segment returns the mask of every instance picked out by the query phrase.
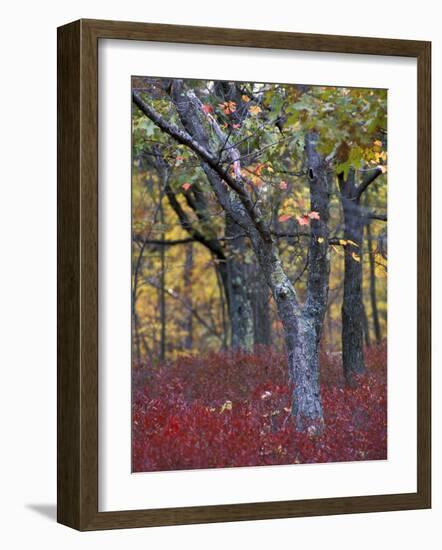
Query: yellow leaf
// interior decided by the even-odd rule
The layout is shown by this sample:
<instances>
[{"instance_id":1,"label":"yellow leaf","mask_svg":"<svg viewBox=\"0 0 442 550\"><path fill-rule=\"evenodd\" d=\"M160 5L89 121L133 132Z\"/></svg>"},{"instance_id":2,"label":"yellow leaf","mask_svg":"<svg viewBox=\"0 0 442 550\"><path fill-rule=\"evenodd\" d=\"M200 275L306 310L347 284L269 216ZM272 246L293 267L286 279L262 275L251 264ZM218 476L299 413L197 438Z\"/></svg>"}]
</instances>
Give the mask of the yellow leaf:
<instances>
[{"instance_id":1,"label":"yellow leaf","mask_svg":"<svg viewBox=\"0 0 442 550\"><path fill-rule=\"evenodd\" d=\"M226 410L232 410L232 402L229 400L227 400L222 406L220 411L220 415L222 413Z\"/></svg>"},{"instance_id":2,"label":"yellow leaf","mask_svg":"<svg viewBox=\"0 0 442 550\"><path fill-rule=\"evenodd\" d=\"M260 113L261 112L261 108L259 106L255 105L254 105L249 108L249 112L254 115L256 115Z\"/></svg>"},{"instance_id":3,"label":"yellow leaf","mask_svg":"<svg viewBox=\"0 0 442 550\"><path fill-rule=\"evenodd\" d=\"M343 246L346 246L348 242L348 241L343 239L339 239L339 244Z\"/></svg>"},{"instance_id":4,"label":"yellow leaf","mask_svg":"<svg viewBox=\"0 0 442 550\"><path fill-rule=\"evenodd\" d=\"M356 247L359 247L359 245L357 245L354 241L350 240L347 240L347 243L352 245Z\"/></svg>"},{"instance_id":5,"label":"yellow leaf","mask_svg":"<svg viewBox=\"0 0 442 550\"><path fill-rule=\"evenodd\" d=\"M352 255L352 257L355 261L360 262L360 260L361 260L359 255L353 252Z\"/></svg>"},{"instance_id":6,"label":"yellow leaf","mask_svg":"<svg viewBox=\"0 0 442 550\"><path fill-rule=\"evenodd\" d=\"M317 242L318 240L318 243L322 244L324 242L324 238L322 237L318 237Z\"/></svg>"}]
</instances>

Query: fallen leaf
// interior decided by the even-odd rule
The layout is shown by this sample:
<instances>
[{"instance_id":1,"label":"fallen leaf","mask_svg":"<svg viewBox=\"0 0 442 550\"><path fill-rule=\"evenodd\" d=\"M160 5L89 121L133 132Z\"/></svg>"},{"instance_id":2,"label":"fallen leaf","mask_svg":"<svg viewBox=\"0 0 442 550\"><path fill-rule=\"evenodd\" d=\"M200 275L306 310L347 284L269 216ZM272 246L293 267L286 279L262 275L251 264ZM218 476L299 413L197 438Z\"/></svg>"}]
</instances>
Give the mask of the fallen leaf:
<instances>
[{"instance_id":1,"label":"fallen leaf","mask_svg":"<svg viewBox=\"0 0 442 550\"><path fill-rule=\"evenodd\" d=\"M228 400L222 406L220 412L220 414L224 412L226 410L232 410L232 402Z\"/></svg>"}]
</instances>

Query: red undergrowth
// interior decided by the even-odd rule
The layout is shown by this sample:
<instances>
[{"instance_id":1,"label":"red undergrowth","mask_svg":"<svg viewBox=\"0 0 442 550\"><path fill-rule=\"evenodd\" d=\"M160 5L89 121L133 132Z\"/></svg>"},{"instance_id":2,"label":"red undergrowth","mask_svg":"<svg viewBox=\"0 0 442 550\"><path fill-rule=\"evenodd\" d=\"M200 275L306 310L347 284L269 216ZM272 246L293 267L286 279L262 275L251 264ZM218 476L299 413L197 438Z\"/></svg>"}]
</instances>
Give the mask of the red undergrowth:
<instances>
[{"instance_id":1,"label":"red undergrowth","mask_svg":"<svg viewBox=\"0 0 442 550\"><path fill-rule=\"evenodd\" d=\"M325 428L320 436L296 432L290 415L291 389L287 379L286 360L284 355L268 349L257 350L254 354L236 353L212 353L203 357L181 358L171 364L136 367L133 374L132 429L132 463L134 472L248 466L387 459L387 422L386 349L384 345L370 348L366 353L367 374L361 378L356 388L346 388L343 382L339 355L321 353L321 393L324 412Z\"/></svg>"}]
</instances>

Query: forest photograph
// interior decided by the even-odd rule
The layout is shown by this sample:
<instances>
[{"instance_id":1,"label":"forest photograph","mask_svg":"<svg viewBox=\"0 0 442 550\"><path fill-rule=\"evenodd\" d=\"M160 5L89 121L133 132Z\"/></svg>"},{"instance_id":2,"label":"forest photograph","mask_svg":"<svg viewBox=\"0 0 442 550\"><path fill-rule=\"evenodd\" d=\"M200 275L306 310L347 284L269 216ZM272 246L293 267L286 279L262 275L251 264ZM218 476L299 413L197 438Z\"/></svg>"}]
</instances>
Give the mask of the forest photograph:
<instances>
[{"instance_id":1,"label":"forest photograph","mask_svg":"<svg viewBox=\"0 0 442 550\"><path fill-rule=\"evenodd\" d=\"M133 75L131 85L132 159L131 293L132 405L132 472L143 472L378 460L387 460L387 90L316 85L176 79Z\"/></svg>"}]
</instances>

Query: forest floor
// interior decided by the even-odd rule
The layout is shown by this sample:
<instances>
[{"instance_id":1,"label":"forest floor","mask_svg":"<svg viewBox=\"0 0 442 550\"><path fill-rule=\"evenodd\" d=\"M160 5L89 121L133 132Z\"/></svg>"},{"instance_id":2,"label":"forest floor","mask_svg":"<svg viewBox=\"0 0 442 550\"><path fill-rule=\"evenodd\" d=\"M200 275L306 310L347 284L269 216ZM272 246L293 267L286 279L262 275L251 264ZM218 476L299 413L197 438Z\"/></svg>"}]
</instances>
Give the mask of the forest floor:
<instances>
[{"instance_id":1,"label":"forest floor","mask_svg":"<svg viewBox=\"0 0 442 550\"><path fill-rule=\"evenodd\" d=\"M138 472L248 466L374 460L387 459L387 407L386 344L366 349L367 374L361 377L356 388L345 388L339 354L321 353L321 393L324 412L325 428L320 436L296 432L290 412L291 388L288 381L285 355L268 348L249 354L239 352L213 353L198 357L182 357L166 365L136 367L133 372L132 431L132 470Z\"/></svg>"}]
</instances>

